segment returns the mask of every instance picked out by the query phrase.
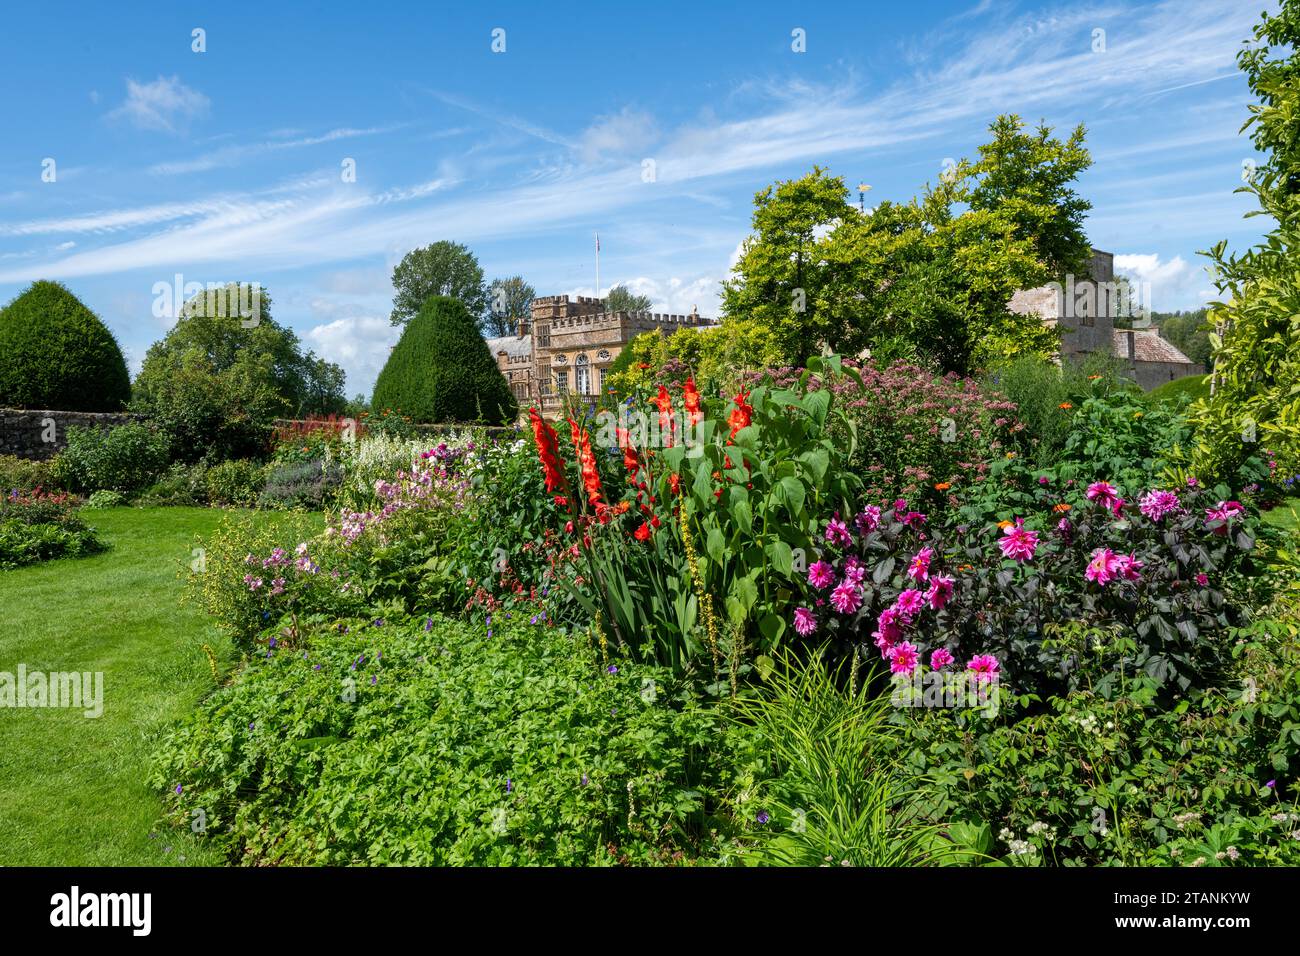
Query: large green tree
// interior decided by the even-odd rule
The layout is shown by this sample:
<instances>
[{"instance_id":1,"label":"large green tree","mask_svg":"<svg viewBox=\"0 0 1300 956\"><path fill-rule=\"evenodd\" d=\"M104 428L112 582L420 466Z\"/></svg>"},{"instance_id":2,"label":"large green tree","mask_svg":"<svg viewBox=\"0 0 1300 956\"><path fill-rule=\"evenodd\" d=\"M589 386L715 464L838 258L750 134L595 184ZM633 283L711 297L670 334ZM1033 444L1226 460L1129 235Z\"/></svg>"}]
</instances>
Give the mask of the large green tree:
<instances>
[{"instance_id":1,"label":"large green tree","mask_svg":"<svg viewBox=\"0 0 1300 956\"><path fill-rule=\"evenodd\" d=\"M475 255L465 245L444 240L408 252L394 269L392 278L394 289L393 307L390 318L393 325L403 325L419 312L426 300L432 296L447 296L459 299L478 322L489 310L489 298L483 272Z\"/></svg>"},{"instance_id":2,"label":"large green tree","mask_svg":"<svg viewBox=\"0 0 1300 956\"><path fill-rule=\"evenodd\" d=\"M649 311L652 306L652 300L647 296L632 293L626 286L620 284L609 289L604 299L604 306L607 312L634 312Z\"/></svg>"},{"instance_id":3,"label":"large green tree","mask_svg":"<svg viewBox=\"0 0 1300 956\"><path fill-rule=\"evenodd\" d=\"M113 335L103 323L62 284L38 280L0 312L0 406L73 411L120 411L130 398L130 382L124 357Z\"/></svg>"},{"instance_id":4,"label":"large green tree","mask_svg":"<svg viewBox=\"0 0 1300 956\"><path fill-rule=\"evenodd\" d=\"M484 322L484 332L490 336L503 336L516 333L521 322L528 324L531 304L536 290L520 276L494 279L489 288L489 309Z\"/></svg>"},{"instance_id":5,"label":"large green tree","mask_svg":"<svg viewBox=\"0 0 1300 956\"><path fill-rule=\"evenodd\" d=\"M1239 256L1227 252L1223 241L1205 253L1215 263L1212 272L1221 300L1208 304L1214 367L1211 396L1193 405L1192 416L1199 429L1195 465L1202 475L1236 477L1242 465L1264 447L1274 452L1282 476L1300 475L1300 217L1300 30L1300 0L1282 0L1276 15L1265 14L1238 56L1238 63L1257 99L1242 130L1250 129L1254 146L1265 157L1249 183L1238 190L1255 194L1260 209L1249 214L1270 216L1276 223L1260 244Z\"/></svg>"},{"instance_id":6,"label":"large green tree","mask_svg":"<svg viewBox=\"0 0 1300 956\"><path fill-rule=\"evenodd\" d=\"M818 168L799 180L778 183L757 195L753 235L746 241L731 280L723 284L723 312L729 321L756 323L769 331L784 361L796 364L821 345L852 354L867 347L878 357L904 356L932 361L947 370L966 371L1023 354L1051 354L1057 337L1035 317L1011 313L1006 306L1014 292L1082 271L1089 251L1081 220L1089 205L1072 190L1073 179L1089 164L1081 127L1061 141L1043 126L1028 134L1017 117L998 117L977 160L958 162L909 203L884 202L866 215L853 206L843 179Z\"/></svg>"},{"instance_id":7,"label":"large green tree","mask_svg":"<svg viewBox=\"0 0 1300 956\"><path fill-rule=\"evenodd\" d=\"M174 455L190 460L258 455L264 448L268 428L276 418L340 412L344 409L343 369L302 350L296 334L272 319L270 295L263 289L256 300L245 291L243 300L258 303L255 313L247 319L225 304L240 299L239 285L231 283L217 296L202 293L186 302L174 327L148 350L133 392L133 408L151 415L172 441Z\"/></svg>"},{"instance_id":8,"label":"large green tree","mask_svg":"<svg viewBox=\"0 0 1300 956\"><path fill-rule=\"evenodd\" d=\"M396 411L420 423L477 422L498 425L514 421L518 408L507 383L480 332L479 323L460 300L437 295L426 300L419 312L409 321L377 379L371 404L374 412Z\"/></svg>"}]
</instances>

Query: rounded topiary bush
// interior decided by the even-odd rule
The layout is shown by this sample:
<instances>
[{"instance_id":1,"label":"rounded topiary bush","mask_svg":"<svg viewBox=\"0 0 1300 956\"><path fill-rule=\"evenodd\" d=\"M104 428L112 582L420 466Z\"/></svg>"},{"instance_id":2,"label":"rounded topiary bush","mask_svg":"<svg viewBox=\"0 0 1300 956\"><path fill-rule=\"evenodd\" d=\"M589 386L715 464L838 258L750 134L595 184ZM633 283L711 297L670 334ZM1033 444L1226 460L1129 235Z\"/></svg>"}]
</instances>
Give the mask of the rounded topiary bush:
<instances>
[{"instance_id":1,"label":"rounded topiary bush","mask_svg":"<svg viewBox=\"0 0 1300 956\"><path fill-rule=\"evenodd\" d=\"M114 336L102 322L62 284L39 280L0 312L0 406L71 411L116 411L124 408L130 396L130 383L126 363Z\"/></svg>"},{"instance_id":2,"label":"rounded topiary bush","mask_svg":"<svg viewBox=\"0 0 1300 956\"><path fill-rule=\"evenodd\" d=\"M372 406L377 414L389 409L398 410L413 421L431 423L480 421L495 425L514 421L518 407L469 310L458 300L442 296L429 298L416 316L410 320L376 382Z\"/></svg>"}]
</instances>

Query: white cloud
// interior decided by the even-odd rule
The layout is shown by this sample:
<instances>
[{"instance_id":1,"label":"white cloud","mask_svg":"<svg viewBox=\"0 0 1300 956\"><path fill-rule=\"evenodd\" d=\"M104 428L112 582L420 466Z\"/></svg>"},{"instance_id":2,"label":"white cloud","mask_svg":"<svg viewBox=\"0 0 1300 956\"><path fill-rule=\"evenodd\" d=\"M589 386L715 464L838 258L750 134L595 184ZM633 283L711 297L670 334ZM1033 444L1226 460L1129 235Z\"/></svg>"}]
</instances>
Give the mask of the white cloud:
<instances>
[{"instance_id":1,"label":"white cloud","mask_svg":"<svg viewBox=\"0 0 1300 956\"><path fill-rule=\"evenodd\" d=\"M233 166L250 157L281 150L294 149L359 137L370 136L390 132L399 128L402 124L380 127L335 129L319 135L288 140L277 138L275 132L268 134L272 137L271 141L224 147L208 154L191 160L160 162L149 167L149 172L158 175L175 175L207 171L212 169Z\"/></svg>"},{"instance_id":2,"label":"white cloud","mask_svg":"<svg viewBox=\"0 0 1300 956\"><path fill-rule=\"evenodd\" d=\"M588 162L611 157L638 157L658 139L658 128L653 116L645 112L626 107L618 113L599 117L581 135L579 143L582 155Z\"/></svg>"},{"instance_id":3,"label":"white cloud","mask_svg":"<svg viewBox=\"0 0 1300 956\"><path fill-rule=\"evenodd\" d=\"M1197 308L1205 302L1204 289L1206 278L1205 268L1188 262L1179 255L1163 260L1158 253L1143 254L1117 254L1114 258L1115 272L1139 283L1149 283L1149 301L1153 311L1164 312Z\"/></svg>"},{"instance_id":4,"label":"white cloud","mask_svg":"<svg viewBox=\"0 0 1300 956\"><path fill-rule=\"evenodd\" d=\"M353 305L340 307L327 301L313 301L313 311L320 313L343 312L349 314L312 327L303 336L309 347L321 357L340 365L346 373L346 391L350 396L359 392L369 395L380 371L387 360L390 350L400 336L401 329L391 325L387 316L367 313L361 307Z\"/></svg>"},{"instance_id":5,"label":"white cloud","mask_svg":"<svg viewBox=\"0 0 1300 956\"><path fill-rule=\"evenodd\" d=\"M193 119L206 114L210 106L210 100L203 94L185 85L178 76L160 77L147 84L127 78L127 97L123 103L107 115L112 120L124 120L141 129L169 132L176 132Z\"/></svg>"}]
</instances>

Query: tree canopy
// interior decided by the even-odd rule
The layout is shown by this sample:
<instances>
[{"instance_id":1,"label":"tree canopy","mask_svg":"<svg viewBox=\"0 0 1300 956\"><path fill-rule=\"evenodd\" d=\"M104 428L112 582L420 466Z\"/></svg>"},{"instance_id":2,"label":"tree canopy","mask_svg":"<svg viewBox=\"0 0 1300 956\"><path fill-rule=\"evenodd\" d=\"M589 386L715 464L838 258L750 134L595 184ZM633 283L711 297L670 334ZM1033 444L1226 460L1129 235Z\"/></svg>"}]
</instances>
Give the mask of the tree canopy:
<instances>
[{"instance_id":1,"label":"tree canopy","mask_svg":"<svg viewBox=\"0 0 1300 956\"><path fill-rule=\"evenodd\" d=\"M1264 447L1274 452L1281 477L1300 474L1300 311L1300 224L1295 215L1300 198L1300 15L1299 0L1282 0L1276 15L1264 15L1238 56L1238 63L1259 102L1248 107L1251 114L1242 128L1249 129L1256 149L1267 157L1241 191L1255 194L1260 209L1250 214L1271 216L1275 225L1260 244L1242 255L1228 254L1223 240L1205 253L1213 262L1212 275L1221 299L1208 305L1214 366L1211 396L1196 403L1191 411L1199 433L1194 465L1203 475L1232 476Z\"/></svg>"},{"instance_id":2,"label":"tree canopy","mask_svg":"<svg viewBox=\"0 0 1300 956\"><path fill-rule=\"evenodd\" d=\"M231 309L213 307L220 298L203 293L187 301L174 327L148 350L133 391L133 407L151 415L172 440L174 453L191 461L204 456L223 458L258 454L265 441L267 429L276 418L340 412L344 409L344 373L340 367L302 350L296 334L272 319L270 296L262 289L255 319L243 319ZM238 297L238 283L224 288L223 295Z\"/></svg>"},{"instance_id":3,"label":"tree canopy","mask_svg":"<svg viewBox=\"0 0 1300 956\"><path fill-rule=\"evenodd\" d=\"M908 203L884 202L867 214L852 205L844 180L819 167L798 180L779 182L755 195L754 231L722 293L725 321L754 323L767 327L783 360L795 365L823 346L849 354L869 349L880 358L904 356L932 361L947 370L964 372L1021 354L1051 354L1057 338L1038 318L1011 313L1006 306L1014 293L1084 269L1090 248L1081 225L1089 204L1075 193L1071 183L1090 163L1081 126L1062 141L1043 125L1028 133L1017 116L1003 116L990 125L991 141L980 147L978 160L957 163Z\"/></svg>"},{"instance_id":4,"label":"tree canopy","mask_svg":"<svg viewBox=\"0 0 1300 956\"><path fill-rule=\"evenodd\" d=\"M475 255L463 244L444 240L408 252L394 269L392 278L394 289L393 307L390 318L393 325L403 325L419 312L427 299L433 296L448 296L460 300L477 321L489 311L489 298L483 272Z\"/></svg>"},{"instance_id":5,"label":"tree canopy","mask_svg":"<svg viewBox=\"0 0 1300 956\"><path fill-rule=\"evenodd\" d=\"M604 299L605 309L609 312L627 311L632 312L649 311L652 306L652 300L647 296L632 293L626 286L620 284L610 288Z\"/></svg>"},{"instance_id":6,"label":"tree canopy","mask_svg":"<svg viewBox=\"0 0 1300 956\"><path fill-rule=\"evenodd\" d=\"M489 310L484 322L485 334L492 336L502 336L516 333L521 321L528 323L531 303L536 294L535 289L520 276L494 279L489 289Z\"/></svg>"}]
</instances>

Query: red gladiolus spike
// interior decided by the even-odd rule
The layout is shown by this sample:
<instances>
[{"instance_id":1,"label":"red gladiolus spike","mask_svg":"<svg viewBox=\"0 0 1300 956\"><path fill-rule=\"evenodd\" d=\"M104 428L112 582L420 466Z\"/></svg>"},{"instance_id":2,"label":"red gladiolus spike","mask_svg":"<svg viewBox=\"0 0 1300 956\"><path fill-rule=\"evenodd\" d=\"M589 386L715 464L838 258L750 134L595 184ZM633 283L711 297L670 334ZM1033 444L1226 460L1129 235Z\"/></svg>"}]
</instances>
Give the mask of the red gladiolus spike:
<instances>
[{"instance_id":1,"label":"red gladiolus spike","mask_svg":"<svg viewBox=\"0 0 1300 956\"><path fill-rule=\"evenodd\" d=\"M692 377L686 381L684 388L684 404L691 426L697 425L702 417L700 394L696 388Z\"/></svg>"},{"instance_id":2,"label":"red gladiolus spike","mask_svg":"<svg viewBox=\"0 0 1300 956\"><path fill-rule=\"evenodd\" d=\"M554 428L542 418L535 408L530 408L529 413L538 454L544 473L545 485L548 493L567 488L563 467L559 457L557 435Z\"/></svg>"}]
</instances>

